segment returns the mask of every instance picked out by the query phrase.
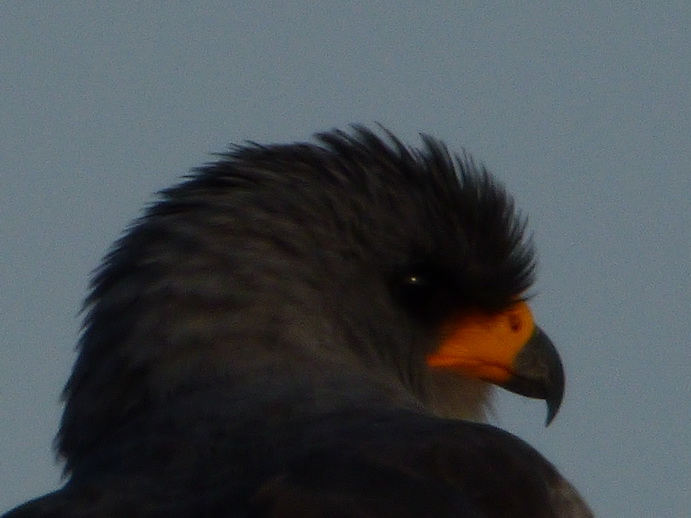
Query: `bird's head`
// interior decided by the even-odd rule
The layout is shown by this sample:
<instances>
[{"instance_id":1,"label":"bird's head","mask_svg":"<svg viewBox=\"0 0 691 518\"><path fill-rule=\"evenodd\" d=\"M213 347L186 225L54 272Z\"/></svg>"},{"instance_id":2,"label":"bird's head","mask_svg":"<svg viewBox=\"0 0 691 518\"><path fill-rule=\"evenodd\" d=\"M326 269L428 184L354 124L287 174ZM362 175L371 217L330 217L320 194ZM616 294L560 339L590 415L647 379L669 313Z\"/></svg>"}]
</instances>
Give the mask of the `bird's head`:
<instances>
[{"instance_id":1,"label":"bird's head","mask_svg":"<svg viewBox=\"0 0 691 518\"><path fill-rule=\"evenodd\" d=\"M69 460L77 459L128 419L196 387L225 383L230 391L247 382L260 391L261 380L308 385L332 378L366 380L379 379L391 390L406 394L433 413L478 419L486 402L490 383L548 403L548 421L557 413L563 392L563 373L559 357L546 335L535 324L525 297L533 279L534 253L511 199L489 174L469 158L451 155L441 143L425 136L422 149L409 148L387 132L383 138L359 126L351 132L335 131L318 135L317 143L267 146L249 145L237 147L166 192L115 246L95 276L78 360L65 392L67 403L59 439L60 452Z\"/></svg>"},{"instance_id":2,"label":"bird's head","mask_svg":"<svg viewBox=\"0 0 691 518\"><path fill-rule=\"evenodd\" d=\"M333 234L347 260L336 260L330 277L341 282L330 294L332 302L325 306L338 307L334 321L347 322L346 314L363 321L370 334L359 340L346 340L351 348L361 346L360 356L366 358L379 374L383 365L395 366L396 378L404 382L434 412L443 416L476 419L483 418L493 384L523 395L547 400L547 424L555 417L563 397L564 373L558 353L545 333L535 323L526 296L533 280L535 264L532 242L525 234L525 222L515 210L512 199L484 168L474 163L470 157L452 155L442 143L423 135L423 149L408 148L388 132L388 142L360 127L352 134L337 132L319 135L332 161L326 169L342 182L330 202L335 220L350 232Z\"/></svg>"}]
</instances>

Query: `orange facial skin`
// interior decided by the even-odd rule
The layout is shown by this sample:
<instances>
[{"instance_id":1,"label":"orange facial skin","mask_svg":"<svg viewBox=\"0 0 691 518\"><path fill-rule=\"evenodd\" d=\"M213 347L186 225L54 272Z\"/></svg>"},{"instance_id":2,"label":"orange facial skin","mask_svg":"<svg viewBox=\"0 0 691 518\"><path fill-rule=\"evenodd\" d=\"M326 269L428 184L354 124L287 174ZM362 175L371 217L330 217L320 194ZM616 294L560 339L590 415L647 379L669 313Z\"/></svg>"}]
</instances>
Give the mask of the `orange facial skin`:
<instances>
[{"instance_id":1,"label":"orange facial skin","mask_svg":"<svg viewBox=\"0 0 691 518\"><path fill-rule=\"evenodd\" d=\"M466 313L446 323L442 332L441 346L427 358L427 364L431 367L455 370L469 377L480 379L499 385L506 383L514 374L514 363L518 354L528 342L536 328L530 308L526 302L521 301L511 305L507 310L497 314L490 314L479 312Z\"/></svg>"}]
</instances>

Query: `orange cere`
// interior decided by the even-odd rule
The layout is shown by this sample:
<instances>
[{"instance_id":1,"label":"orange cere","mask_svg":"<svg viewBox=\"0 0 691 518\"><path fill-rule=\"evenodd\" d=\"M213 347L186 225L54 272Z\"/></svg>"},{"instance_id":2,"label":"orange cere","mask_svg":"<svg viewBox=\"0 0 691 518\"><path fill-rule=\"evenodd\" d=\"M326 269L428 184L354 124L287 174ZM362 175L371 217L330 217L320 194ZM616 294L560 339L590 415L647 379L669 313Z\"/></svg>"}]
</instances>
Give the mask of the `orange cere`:
<instances>
[{"instance_id":1,"label":"orange cere","mask_svg":"<svg viewBox=\"0 0 691 518\"><path fill-rule=\"evenodd\" d=\"M427 363L430 367L454 370L464 375L497 384L505 383L512 377L514 360L533 334L535 326L531 310L526 302L522 301L513 304L505 310L499 313L469 312L454 316L443 325L440 348L427 357Z\"/></svg>"}]
</instances>

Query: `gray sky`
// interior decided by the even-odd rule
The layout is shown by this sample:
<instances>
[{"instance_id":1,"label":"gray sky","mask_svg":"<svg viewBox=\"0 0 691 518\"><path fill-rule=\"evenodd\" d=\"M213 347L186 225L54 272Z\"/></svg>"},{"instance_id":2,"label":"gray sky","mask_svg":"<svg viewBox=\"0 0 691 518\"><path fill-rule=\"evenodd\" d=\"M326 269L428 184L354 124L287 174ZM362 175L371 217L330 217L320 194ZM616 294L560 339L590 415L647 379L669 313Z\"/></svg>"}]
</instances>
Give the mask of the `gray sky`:
<instances>
[{"instance_id":1,"label":"gray sky","mask_svg":"<svg viewBox=\"0 0 691 518\"><path fill-rule=\"evenodd\" d=\"M689 312L691 299L691 2L624 2L620 7L568 2L533 2L526 8L507 3L416 2L339 2L252 2L249 8L222 2L18 2L4 2L0 22L0 238L0 481L0 511L59 486L61 472L50 449L60 416L59 394L71 367L88 276L112 242L153 195L233 141L288 142L353 122L381 122L412 144L420 131L439 137L457 151L464 147L503 180L529 218L540 256L538 296L533 305L542 327L552 336L564 359L568 378L566 402L552 427L543 428L544 404L510 395L500 395L495 422L530 442L559 467L603 517L687 517L691 506L691 360Z\"/></svg>"}]
</instances>

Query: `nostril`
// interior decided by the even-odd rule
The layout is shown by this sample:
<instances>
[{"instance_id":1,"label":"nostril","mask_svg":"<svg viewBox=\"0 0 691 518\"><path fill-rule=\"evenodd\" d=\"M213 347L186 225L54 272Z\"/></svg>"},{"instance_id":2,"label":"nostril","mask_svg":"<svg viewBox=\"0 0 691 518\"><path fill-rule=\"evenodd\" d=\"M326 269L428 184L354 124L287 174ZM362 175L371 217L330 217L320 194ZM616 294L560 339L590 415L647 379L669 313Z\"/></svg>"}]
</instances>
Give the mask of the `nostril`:
<instances>
[{"instance_id":1,"label":"nostril","mask_svg":"<svg viewBox=\"0 0 691 518\"><path fill-rule=\"evenodd\" d=\"M518 315L513 314L509 315L509 321L510 329L514 332L518 332L521 330L522 326L522 320L519 315Z\"/></svg>"}]
</instances>

